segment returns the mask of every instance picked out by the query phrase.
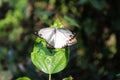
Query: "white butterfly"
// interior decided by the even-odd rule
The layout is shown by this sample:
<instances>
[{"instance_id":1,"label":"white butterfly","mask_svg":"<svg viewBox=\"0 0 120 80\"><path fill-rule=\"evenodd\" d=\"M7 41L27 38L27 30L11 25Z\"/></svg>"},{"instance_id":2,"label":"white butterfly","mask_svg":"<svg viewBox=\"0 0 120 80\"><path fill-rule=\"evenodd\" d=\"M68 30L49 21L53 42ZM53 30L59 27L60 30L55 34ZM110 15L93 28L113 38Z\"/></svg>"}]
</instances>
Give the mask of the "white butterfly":
<instances>
[{"instance_id":1,"label":"white butterfly","mask_svg":"<svg viewBox=\"0 0 120 80\"><path fill-rule=\"evenodd\" d=\"M76 43L78 41L75 39L75 35L73 34L72 33L70 30L63 28L42 28L44 29L40 29L38 32L38 35L42 38L46 40L49 45L55 48L62 48L66 46L69 46Z\"/></svg>"}]
</instances>

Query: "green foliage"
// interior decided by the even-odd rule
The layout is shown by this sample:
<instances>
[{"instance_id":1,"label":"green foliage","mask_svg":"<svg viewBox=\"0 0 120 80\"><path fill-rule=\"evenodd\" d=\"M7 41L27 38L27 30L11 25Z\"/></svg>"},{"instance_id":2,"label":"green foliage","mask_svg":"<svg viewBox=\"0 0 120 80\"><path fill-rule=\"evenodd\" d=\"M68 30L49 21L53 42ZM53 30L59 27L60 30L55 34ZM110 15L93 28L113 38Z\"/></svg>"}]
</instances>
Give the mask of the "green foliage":
<instances>
[{"instance_id":1,"label":"green foliage","mask_svg":"<svg viewBox=\"0 0 120 80\"><path fill-rule=\"evenodd\" d=\"M46 73L51 74L56 73L64 69L66 66L68 62L69 52L68 50L64 48L60 49L49 49L46 47L46 43L43 39L39 38L38 39L37 37L36 42L34 46L33 52L31 54L31 58L34 65L40 70L41 70Z\"/></svg>"},{"instance_id":2,"label":"green foliage","mask_svg":"<svg viewBox=\"0 0 120 80\"><path fill-rule=\"evenodd\" d=\"M79 0L79 4L84 5L85 4L89 4L89 3L95 8L98 10L103 10L105 8L106 4L106 0Z\"/></svg>"},{"instance_id":3,"label":"green foliage","mask_svg":"<svg viewBox=\"0 0 120 80\"><path fill-rule=\"evenodd\" d=\"M105 8L106 2L105 0L90 0L91 5L95 8L99 10L101 10Z\"/></svg>"},{"instance_id":4,"label":"green foliage","mask_svg":"<svg viewBox=\"0 0 120 80\"><path fill-rule=\"evenodd\" d=\"M53 13L49 11L45 11L38 8L39 9L36 9L34 13L36 16L36 17L40 18L43 22L49 25L51 24L51 19L49 19L49 16L53 15L51 14Z\"/></svg>"},{"instance_id":5,"label":"green foliage","mask_svg":"<svg viewBox=\"0 0 120 80\"><path fill-rule=\"evenodd\" d=\"M63 19L72 26L74 26L80 28L80 26L75 19L72 18L67 16L63 16L65 17Z\"/></svg>"},{"instance_id":6,"label":"green foliage","mask_svg":"<svg viewBox=\"0 0 120 80\"><path fill-rule=\"evenodd\" d=\"M73 78L71 76L63 79L61 80L73 80Z\"/></svg>"},{"instance_id":7,"label":"green foliage","mask_svg":"<svg viewBox=\"0 0 120 80\"><path fill-rule=\"evenodd\" d=\"M7 53L7 49L4 47L0 47L0 60L4 59L5 57L6 59Z\"/></svg>"},{"instance_id":8,"label":"green foliage","mask_svg":"<svg viewBox=\"0 0 120 80\"><path fill-rule=\"evenodd\" d=\"M49 27L51 28L63 28L65 27L61 24L59 19L56 19L54 23L52 23L54 24Z\"/></svg>"},{"instance_id":9,"label":"green foliage","mask_svg":"<svg viewBox=\"0 0 120 80\"><path fill-rule=\"evenodd\" d=\"M17 79L15 80L32 80L30 78L26 77L21 77Z\"/></svg>"},{"instance_id":10,"label":"green foliage","mask_svg":"<svg viewBox=\"0 0 120 80\"><path fill-rule=\"evenodd\" d=\"M32 50L34 43L33 43L35 40L35 36L31 35L33 32L37 31L41 28L50 26L53 21L57 18L61 21L64 26L60 26L59 21L54 26L54 23L51 27L55 28L56 27L64 27L69 29L75 32L78 41L77 46L75 45L70 48L71 54L70 53L70 59L69 63L65 69L59 73L55 73L57 74L51 78L53 78L53 80L61 80L62 78L70 75L73 76L74 80L114 80L120 79L119 73L120 69L120 59L119 61L120 51L119 47L120 45L120 4L119 6L120 1L118 0L62 0L8 0L0 0L0 79L3 78L7 80L14 80L13 78L19 77L22 76L27 76L31 78L33 80L42 80L46 79L46 75L41 72L37 71L30 61L30 54L28 53L32 52ZM41 54L48 52L47 58L48 57L52 58L52 60L57 58L54 57L56 52L58 52L56 55L60 55L64 58L66 56L60 53L59 52L63 52L66 54L63 49L57 51L52 49L52 50L48 49L45 45L44 49L43 47L38 47L36 48L43 52L42 53L34 54L32 54L35 59L38 58L42 58L36 55ZM66 62L63 62L64 66L62 66L62 68L58 69L54 67L52 68L50 72L56 72L61 70L68 62L67 58L66 58ZM39 38L38 40L41 40L41 42L35 42L35 48L37 44L38 43L42 45L47 44L44 40ZM35 64L40 62L44 60L39 60ZM5 70L11 71L10 73ZM9 77L7 73L11 74L10 75ZM55 71L53 70L52 69L55 68ZM57 63L55 63L58 67ZM41 68L37 69L41 70ZM39 64L38 67L40 66Z\"/></svg>"},{"instance_id":11,"label":"green foliage","mask_svg":"<svg viewBox=\"0 0 120 80\"><path fill-rule=\"evenodd\" d=\"M89 0L79 0L79 3L82 5L86 4Z\"/></svg>"},{"instance_id":12,"label":"green foliage","mask_svg":"<svg viewBox=\"0 0 120 80\"><path fill-rule=\"evenodd\" d=\"M11 24L15 27L18 27L19 25L19 21L23 19L25 14L24 12L27 4L27 0L19 0L21 1L17 1L14 5L12 5L15 9L13 13L12 10L9 10L7 14L6 15L5 19L2 20L2 22L0 22L0 29L4 28L4 26ZM12 1L9 3L13 3L15 1Z\"/></svg>"},{"instance_id":13,"label":"green foliage","mask_svg":"<svg viewBox=\"0 0 120 80\"><path fill-rule=\"evenodd\" d=\"M9 5L11 5L11 7L14 7L14 11L10 10L12 9L8 10L8 12L6 14L4 19L0 20L0 32L0 36L3 36L1 34L3 34L9 36L8 40L9 39L11 41L15 41L16 39L14 35L15 35L17 34L19 38L23 31L21 28L20 22L23 18L24 20L24 18L26 14L25 12L27 4L27 0L21 0L19 1L15 1L15 3L14 5L14 1L10 1L10 3ZM11 30L7 32L6 33L6 28L10 28ZM10 0L6 1L7 2L9 2L9 1ZM17 28L18 31L16 31Z\"/></svg>"}]
</instances>

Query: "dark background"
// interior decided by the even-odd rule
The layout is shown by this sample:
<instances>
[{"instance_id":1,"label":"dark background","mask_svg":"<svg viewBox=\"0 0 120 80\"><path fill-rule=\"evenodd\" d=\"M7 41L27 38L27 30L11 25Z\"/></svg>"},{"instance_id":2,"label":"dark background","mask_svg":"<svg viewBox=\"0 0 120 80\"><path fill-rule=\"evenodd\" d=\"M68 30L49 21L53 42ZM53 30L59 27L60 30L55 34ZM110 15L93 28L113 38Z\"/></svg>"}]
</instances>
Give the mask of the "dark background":
<instances>
[{"instance_id":1,"label":"dark background","mask_svg":"<svg viewBox=\"0 0 120 80\"><path fill-rule=\"evenodd\" d=\"M33 48L36 37L36 36L32 34L33 32L37 31L41 28L50 26L56 18L59 18L62 24L67 28L78 34L76 35L78 42L76 45L71 46L71 53L69 62L66 68L62 71L56 74L52 75L53 80L61 80L66 77L72 76L74 80L119 80L120 78L120 23L120 0L0 0L0 80L14 80L19 77L25 76L29 77L33 80L47 80L48 76L48 75L36 69L32 63L31 62L30 56Z\"/></svg>"}]
</instances>

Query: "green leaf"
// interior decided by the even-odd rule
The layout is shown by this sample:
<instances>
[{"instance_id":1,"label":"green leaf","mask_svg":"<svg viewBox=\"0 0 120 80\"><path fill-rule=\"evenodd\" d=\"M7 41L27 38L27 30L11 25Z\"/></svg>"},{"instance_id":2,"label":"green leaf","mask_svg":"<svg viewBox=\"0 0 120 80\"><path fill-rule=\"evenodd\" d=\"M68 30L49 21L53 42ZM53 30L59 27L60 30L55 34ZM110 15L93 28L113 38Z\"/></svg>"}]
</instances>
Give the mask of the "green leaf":
<instances>
[{"instance_id":1,"label":"green leaf","mask_svg":"<svg viewBox=\"0 0 120 80\"><path fill-rule=\"evenodd\" d=\"M106 1L104 0L90 0L90 2L94 8L99 9L97 10L102 10L105 6L106 5Z\"/></svg>"},{"instance_id":2,"label":"green leaf","mask_svg":"<svg viewBox=\"0 0 120 80\"><path fill-rule=\"evenodd\" d=\"M42 20L44 22L49 25L51 24L51 19L49 19L49 16L52 16L52 12L48 11L45 11L38 8L39 9L36 9L34 13L35 15L36 16Z\"/></svg>"},{"instance_id":3,"label":"green leaf","mask_svg":"<svg viewBox=\"0 0 120 80\"><path fill-rule=\"evenodd\" d=\"M31 54L31 58L34 65L40 70L41 70L46 73L51 74L56 73L64 69L66 66L68 62L69 55L69 51L68 47L59 49L48 49L46 46L46 41L40 38L37 38L34 46L33 52Z\"/></svg>"},{"instance_id":4,"label":"green leaf","mask_svg":"<svg viewBox=\"0 0 120 80\"><path fill-rule=\"evenodd\" d=\"M72 80L74 79L70 76L70 77L65 78L62 80Z\"/></svg>"},{"instance_id":5,"label":"green leaf","mask_svg":"<svg viewBox=\"0 0 120 80\"><path fill-rule=\"evenodd\" d=\"M28 3L27 4L27 0L19 0L17 1L16 2L16 3L14 7L18 10L22 11L23 10L26 8Z\"/></svg>"},{"instance_id":6,"label":"green leaf","mask_svg":"<svg viewBox=\"0 0 120 80\"><path fill-rule=\"evenodd\" d=\"M49 27L53 28L64 28L64 27L61 23L59 19L56 19L54 23L52 23L54 24Z\"/></svg>"},{"instance_id":7,"label":"green leaf","mask_svg":"<svg viewBox=\"0 0 120 80\"><path fill-rule=\"evenodd\" d=\"M26 77L21 77L17 79L15 80L32 80L30 78Z\"/></svg>"},{"instance_id":8,"label":"green leaf","mask_svg":"<svg viewBox=\"0 0 120 80\"><path fill-rule=\"evenodd\" d=\"M90 1L88 0L79 0L79 3L82 5Z\"/></svg>"},{"instance_id":9,"label":"green leaf","mask_svg":"<svg viewBox=\"0 0 120 80\"><path fill-rule=\"evenodd\" d=\"M79 28L80 28L80 26L76 21L76 20L70 17L66 16L64 16L64 20L68 23L73 26L75 26Z\"/></svg>"}]
</instances>

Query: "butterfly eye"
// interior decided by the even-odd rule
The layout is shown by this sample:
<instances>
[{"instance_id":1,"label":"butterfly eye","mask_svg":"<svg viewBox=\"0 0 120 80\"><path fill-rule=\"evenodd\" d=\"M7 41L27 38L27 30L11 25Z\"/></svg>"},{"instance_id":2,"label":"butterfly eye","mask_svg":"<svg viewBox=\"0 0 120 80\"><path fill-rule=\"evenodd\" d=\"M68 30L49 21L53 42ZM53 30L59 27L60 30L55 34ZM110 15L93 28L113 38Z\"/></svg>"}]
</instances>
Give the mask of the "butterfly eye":
<instances>
[{"instance_id":1,"label":"butterfly eye","mask_svg":"<svg viewBox=\"0 0 120 80\"><path fill-rule=\"evenodd\" d=\"M39 34L39 36L42 36L42 34Z\"/></svg>"},{"instance_id":2,"label":"butterfly eye","mask_svg":"<svg viewBox=\"0 0 120 80\"><path fill-rule=\"evenodd\" d=\"M72 37L72 35L69 36Z\"/></svg>"}]
</instances>

